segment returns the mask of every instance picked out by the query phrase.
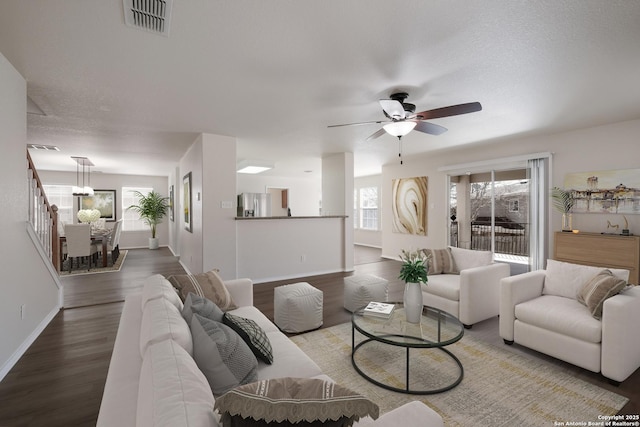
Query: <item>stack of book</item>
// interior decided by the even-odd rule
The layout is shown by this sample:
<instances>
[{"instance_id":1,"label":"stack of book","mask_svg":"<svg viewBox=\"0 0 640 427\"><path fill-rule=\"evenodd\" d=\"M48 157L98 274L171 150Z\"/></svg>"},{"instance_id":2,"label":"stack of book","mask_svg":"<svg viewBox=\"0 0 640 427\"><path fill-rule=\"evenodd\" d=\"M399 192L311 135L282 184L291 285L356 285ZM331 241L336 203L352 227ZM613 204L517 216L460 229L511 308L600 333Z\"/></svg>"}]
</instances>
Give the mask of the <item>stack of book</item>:
<instances>
[{"instance_id":1,"label":"stack of book","mask_svg":"<svg viewBox=\"0 0 640 427\"><path fill-rule=\"evenodd\" d=\"M380 317L385 318L389 318L393 312L395 305L391 303L374 302L370 302L364 309L363 314L367 316Z\"/></svg>"}]
</instances>

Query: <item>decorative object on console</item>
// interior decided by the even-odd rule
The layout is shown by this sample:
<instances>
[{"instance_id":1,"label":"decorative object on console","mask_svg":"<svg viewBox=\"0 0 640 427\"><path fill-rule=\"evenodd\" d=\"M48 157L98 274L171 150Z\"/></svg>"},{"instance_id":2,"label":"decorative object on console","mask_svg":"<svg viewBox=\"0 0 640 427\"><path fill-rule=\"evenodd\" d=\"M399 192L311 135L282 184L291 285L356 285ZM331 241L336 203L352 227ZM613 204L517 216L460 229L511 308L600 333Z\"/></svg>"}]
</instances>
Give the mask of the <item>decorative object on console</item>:
<instances>
[{"instance_id":1,"label":"decorative object on console","mask_svg":"<svg viewBox=\"0 0 640 427\"><path fill-rule=\"evenodd\" d=\"M392 192L393 232L427 236L427 224L428 176L419 177L395 179L392 182Z\"/></svg>"},{"instance_id":2,"label":"decorative object on console","mask_svg":"<svg viewBox=\"0 0 640 427\"><path fill-rule=\"evenodd\" d=\"M554 208L562 214L562 231L572 231L572 210L575 204L575 201L571 190L567 190L557 187L553 187L551 193Z\"/></svg>"},{"instance_id":3,"label":"decorative object on console","mask_svg":"<svg viewBox=\"0 0 640 427\"><path fill-rule=\"evenodd\" d=\"M377 419L379 414L379 407L367 398L341 385L323 379L309 378L294 378L286 377L282 378L264 380L238 387L215 400L214 408L220 412L223 427L264 426L279 425L294 426L317 426L334 427L351 426L353 422L367 416Z\"/></svg>"},{"instance_id":4,"label":"decorative object on console","mask_svg":"<svg viewBox=\"0 0 640 427\"><path fill-rule=\"evenodd\" d=\"M617 170L571 173L565 175L564 187L570 189L575 200L574 213L599 213L628 214L640 214L637 207L640 202L640 169L623 169Z\"/></svg>"},{"instance_id":5,"label":"decorative object on console","mask_svg":"<svg viewBox=\"0 0 640 427\"><path fill-rule=\"evenodd\" d=\"M153 190L146 195L138 191L131 191L138 199L138 204L127 207L126 210L132 210L138 213L141 219L151 227L151 236L149 239L149 249L158 249L158 241L156 234L157 225L161 223L168 210L168 197L161 196L161 195Z\"/></svg>"},{"instance_id":6,"label":"decorative object on console","mask_svg":"<svg viewBox=\"0 0 640 427\"><path fill-rule=\"evenodd\" d=\"M422 296L421 283L427 283L428 279L427 272L427 258L423 252L419 251L410 251L402 250L400 257L402 263L399 278L405 282L405 289L403 301L407 323L419 323L421 318L423 307L423 300Z\"/></svg>"}]
</instances>

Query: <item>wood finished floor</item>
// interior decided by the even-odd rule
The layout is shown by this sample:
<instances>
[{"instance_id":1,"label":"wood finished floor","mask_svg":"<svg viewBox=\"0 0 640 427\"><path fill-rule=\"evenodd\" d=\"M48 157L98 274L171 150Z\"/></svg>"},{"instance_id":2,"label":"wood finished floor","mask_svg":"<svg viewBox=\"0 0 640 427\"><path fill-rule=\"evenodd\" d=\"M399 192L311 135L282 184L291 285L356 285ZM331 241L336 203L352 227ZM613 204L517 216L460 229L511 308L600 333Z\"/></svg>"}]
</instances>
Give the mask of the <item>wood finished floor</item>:
<instances>
[{"instance_id":1,"label":"wood finished floor","mask_svg":"<svg viewBox=\"0 0 640 427\"><path fill-rule=\"evenodd\" d=\"M63 278L65 307L76 307L61 310L14 367L0 383L0 427L42 426L57 427L95 426L109 363L124 299L127 294L138 291L144 278L151 274L159 273L165 275L183 273L183 269L167 248L154 251L143 249L130 250L124 267L118 272ZM506 347L498 336L497 327L498 323L496 318L475 325L468 333L497 346L532 357L542 357L571 370L579 377L630 398L630 402L621 410L622 414L638 414L640 410L640 369L618 387L612 386L602 377L518 346ZM345 277L354 273L341 273L298 279L310 283L324 292L324 328L349 321L351 315L342 308L342 289ZM374 274L392 281L397 281L398 261L380 259L380 250L358 246L355 255L355 273ZM254 304L273 320L273 287L293 281L288 280L255 285Z\"/></svg>"}]
</instances>

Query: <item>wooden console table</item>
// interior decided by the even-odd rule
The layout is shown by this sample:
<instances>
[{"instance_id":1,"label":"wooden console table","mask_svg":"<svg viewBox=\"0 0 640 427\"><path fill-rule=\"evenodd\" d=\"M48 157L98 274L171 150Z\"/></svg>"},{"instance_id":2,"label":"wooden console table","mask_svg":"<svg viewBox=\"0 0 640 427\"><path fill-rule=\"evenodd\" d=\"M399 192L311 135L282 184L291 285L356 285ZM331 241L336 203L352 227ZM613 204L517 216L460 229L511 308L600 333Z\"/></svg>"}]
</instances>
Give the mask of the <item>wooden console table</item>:
<instances>
[{"instance_id":1,"label":"wooden console table","mask_svg":"<svg viewBox=\"0 0 640 427\"><path fill-rule=\"evenodd\" d=\"M581 233L556 232L554 242L554 259L572 263L630 270L629 283L640 284L640 236L628 236L579 232Z\"/></svg>"}]
</instances>

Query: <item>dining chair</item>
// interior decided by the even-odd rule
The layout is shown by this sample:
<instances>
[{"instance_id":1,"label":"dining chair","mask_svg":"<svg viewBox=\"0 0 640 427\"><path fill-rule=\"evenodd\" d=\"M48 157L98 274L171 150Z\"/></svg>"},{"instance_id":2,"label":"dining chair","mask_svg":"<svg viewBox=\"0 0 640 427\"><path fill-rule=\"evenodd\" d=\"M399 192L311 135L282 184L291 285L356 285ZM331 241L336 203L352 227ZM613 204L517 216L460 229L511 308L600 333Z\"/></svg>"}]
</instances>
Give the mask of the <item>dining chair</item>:
<instances>
[{"instance_id":1,"label":"dining chair","mask_svg":"<svg viewBox=\"0 0 640 427\"><path fill-rule=\"evenodd\" d=\"M73 267L73 262L74 258L83 257L89 257L89 270L91 267L91 260L97 254L97 250L96 246L92 244L91 235L91 226L88 224L67 224L65 227L65 232L67 244L67 257L69 260L69 271L71 271ZM80 261L78 261L78 266L80 265Z\"/></svg>"},{"instance_id":2,"label":"dining chair","mask_svg":"<svg viewBox=\"0 0 640 427\"><path fill-rule=\"evenodd\" d=\"M120 236L122 229L122 224L123 220L121 219L116 221L113 228L107 249L111 251L112 258L112 262L115 263L119 256L119 242Z\"/></svg>"}]
</instances>

